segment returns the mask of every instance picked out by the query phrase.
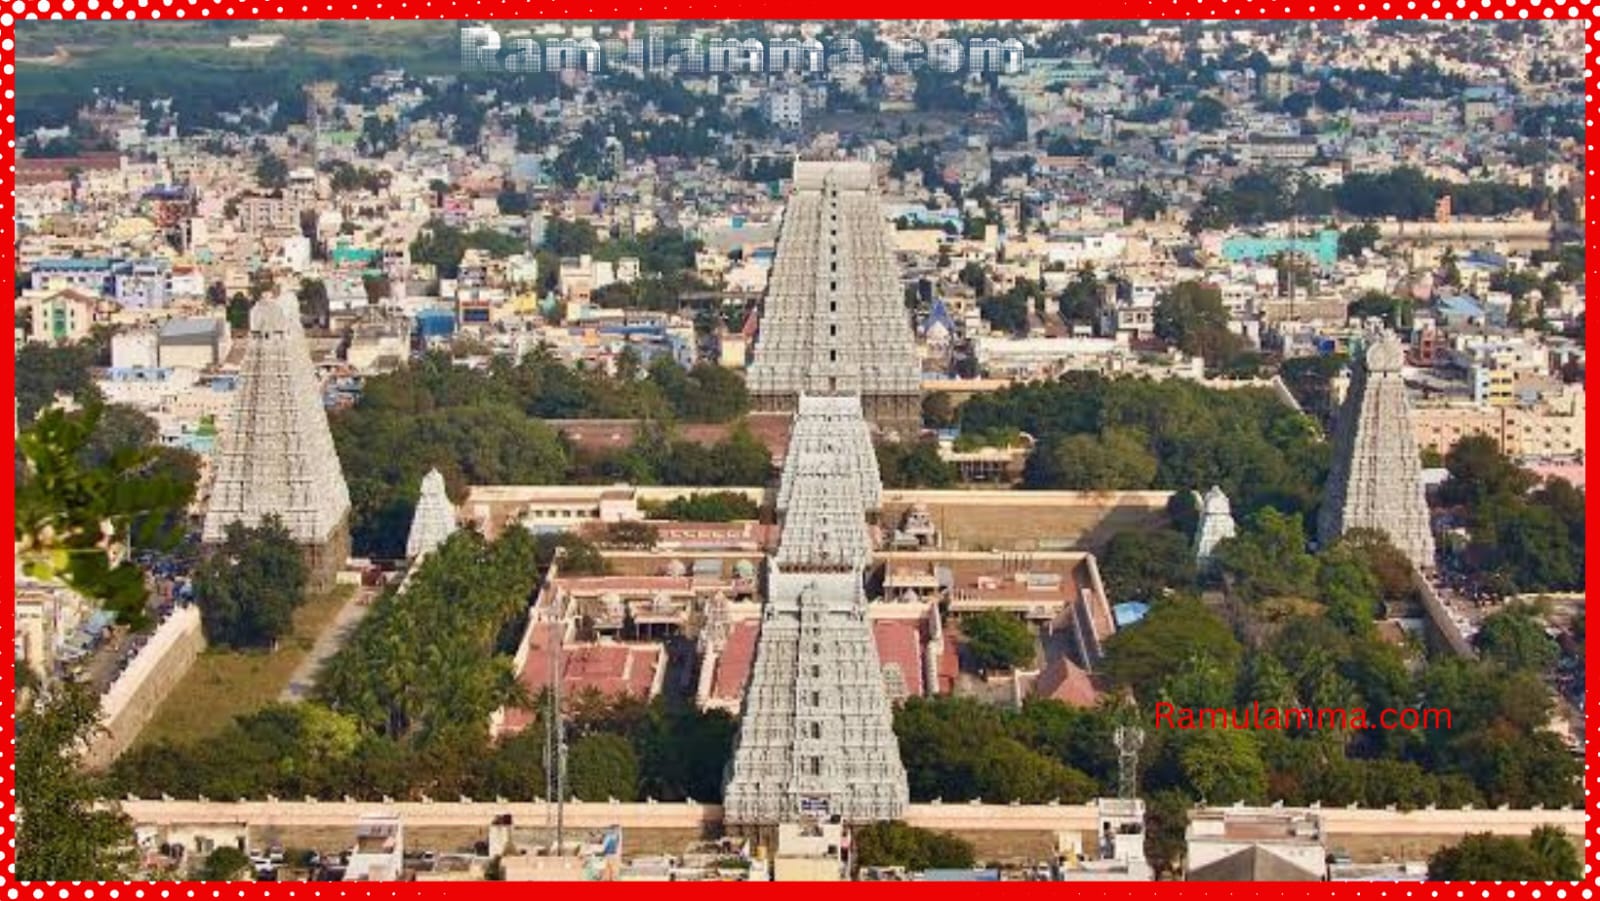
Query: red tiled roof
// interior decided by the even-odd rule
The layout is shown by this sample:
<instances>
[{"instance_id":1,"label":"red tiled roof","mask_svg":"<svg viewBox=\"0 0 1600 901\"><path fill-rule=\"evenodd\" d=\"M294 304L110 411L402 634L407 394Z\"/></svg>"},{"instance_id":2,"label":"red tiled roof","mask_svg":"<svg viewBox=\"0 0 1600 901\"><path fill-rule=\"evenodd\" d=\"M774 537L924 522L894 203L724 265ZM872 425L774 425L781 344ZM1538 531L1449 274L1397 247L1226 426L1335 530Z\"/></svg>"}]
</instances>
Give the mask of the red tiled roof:
<instances>
[{"instance_id":1,"label":"red tiled roof","mask_svg":"<svg viewBox=\"0 0 1600 901\"><path fill-rule=\"evenodd\" d=\"M921 630L916 621L904 620L879 620L873 622L874 639L881 666L896 666L899 670L905 686L906 697L919 697L923 695L922 647L923 641Z\"/></svg>"},{"instance_id":2,"label":"red tiled roof","mask_svg":"<svg viewBox=\"0 0 1600 901\"><path fill-rule=\"evenodd\" d=\"M731 701L740 699L752 670L759 627L758 620L749 620L733 624L722 652L717 659L710 692L711 699Z\"/></svg>"},{"instance_id":3,"label":"red tiled roof","mask_svg":"<svg viewBox=\"0 0 1600 901\"><path fill-rule=\"evenodd\" d=\"M1093 685L1088 673L1062 656L1048 666L1035 683L1034 692L1036 696L1058 700L1073 706L1086 708L1093 707L1098 703L1099 693Z\"/></svg>"},{"instance_id":4,"label":"red tiled roof","mask_svg":"<svg viewBox=\"0 0 1600 901\"><path fill-rule=\"evenodd\" d=\"M562 648L562 683L564 692L573 693L591 689L609 696L629 694L644 698L650 698L660 660L661 646L655 643L620 644L572 644ZM549 685L551 678L550 642L553 637L553 627L547 623L538 623L530 633L527 658L517 678L534 696ZM509 710L502 728L502 732L515 732L526 726L533 719L527 711Z\"/></svg>"}]
</instances>

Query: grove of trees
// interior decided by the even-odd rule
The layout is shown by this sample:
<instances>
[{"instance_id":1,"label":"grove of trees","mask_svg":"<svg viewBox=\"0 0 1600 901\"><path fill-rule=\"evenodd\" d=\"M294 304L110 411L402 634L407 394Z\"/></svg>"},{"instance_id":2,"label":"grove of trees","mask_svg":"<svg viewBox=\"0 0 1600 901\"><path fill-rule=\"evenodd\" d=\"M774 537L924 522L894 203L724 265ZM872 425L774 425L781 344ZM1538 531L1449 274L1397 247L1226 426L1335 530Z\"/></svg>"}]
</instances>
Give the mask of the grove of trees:
<instances>
[{"instance_id":1,"label":"grove of trees","mask_svg":"<svg viewBox=\"0 0 1600 901\"><path fill-rule=\"evenodd\" d=\"M1548 881L1573 882L1584 878L1584 866L1578 847L1568 835L1555 826L1540 826L1527 838L1480 833L1465 836L1458 844L1437 850L1429 859L1428 878L1435 881Z\"/></svg>"},{"instance_id":2,"label":"grove of trees","mask_svg":"<svg viewBox=\"0 0 1600 901\"><path fill-rule=\"evenodd\" d=\"M770 467L770 451L737 421L750 406L741 379L717 367L702 364L686 370L662 356L643 371L625 359L617 375L572 368L548 353L536 352L515 363L499 358L483 372L457 366L444 354L430 355L397 372L368 379L359 404L330 418L352 497L354 541L357 553L393 557L402 550L422 477L430 468L439 467L453 496L459 499L467 484L534 484L629 481L636 483L723 486L764 484ZM616 451L582 452L569 446L544 419L633 418L645 421L631 446ZM732 422L729 437L709 448L677 437L674 424L681 422Z\"/></svg>"},{"instance_id":3,"label":"grove of trees","mask_svg":"<svg viewBox=\"0 0 1600 901\"><path fill-rule=\"evenodd\" d=\"M1585 578L1585 494L1564 479L1553 478L1540 483L1537 477L1505 456L1491 437L1471 436L1458 441L1444 458L1449 477L1440 490L1440 501L1457 509L1466 523L1469 540L1454 556L1466 572L1482 578L1492 587L1508 593L1582 590Z\"/></svg>"},{"instance_id":4,"label":"grove of trees","mask_svg":"<svg viewBox=\"0 0 1600 901\"><path fill-rule=\"evenodd\" d=\"M1245 388L1220 391L1185 380L1108 379L1098 374L1077 372L1053 381L1013 386L971 399L959 408L961 430L983 432L1015 429L1037 439L1026 464L1023 487L1045 489L1073 488L1186 489L1217 484L1230 496L1236 516L1247 516L1266 504L1302 515L1314 509L1327 469L1330 450L1309 418L1288 408L1268 390ZM1095 483L1083 475L1087 471L1115 480L1109 484Z\"/></svg>"}]
</instances>

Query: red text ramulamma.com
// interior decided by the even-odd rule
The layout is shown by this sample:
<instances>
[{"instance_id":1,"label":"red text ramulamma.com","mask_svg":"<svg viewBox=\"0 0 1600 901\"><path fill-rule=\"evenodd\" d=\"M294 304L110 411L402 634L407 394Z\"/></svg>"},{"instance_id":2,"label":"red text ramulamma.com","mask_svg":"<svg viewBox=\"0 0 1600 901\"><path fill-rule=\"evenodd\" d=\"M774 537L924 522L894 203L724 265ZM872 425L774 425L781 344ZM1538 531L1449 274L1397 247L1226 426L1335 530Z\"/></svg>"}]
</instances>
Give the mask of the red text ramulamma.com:
<instances>
[{"instance_id":1,"label":"red text ramulamma.com","mask_svg":"<svg viewBox=\"0 0 1600 901\"><path fill-rule=\"evenodd\" d=\"M1201 729L1244 729L1267 730L1303 729L1363 730L1372 729L1450 729L1453 724L1450 710L1442 708L1384 708L1376 712L1361 708L1279 708L1253 703L1247 707L1227 708L1202 708L1180 707L1168 702L1158 702L1155 706L1155 727L1184 730Z\"/></svg>"}]
</instances>

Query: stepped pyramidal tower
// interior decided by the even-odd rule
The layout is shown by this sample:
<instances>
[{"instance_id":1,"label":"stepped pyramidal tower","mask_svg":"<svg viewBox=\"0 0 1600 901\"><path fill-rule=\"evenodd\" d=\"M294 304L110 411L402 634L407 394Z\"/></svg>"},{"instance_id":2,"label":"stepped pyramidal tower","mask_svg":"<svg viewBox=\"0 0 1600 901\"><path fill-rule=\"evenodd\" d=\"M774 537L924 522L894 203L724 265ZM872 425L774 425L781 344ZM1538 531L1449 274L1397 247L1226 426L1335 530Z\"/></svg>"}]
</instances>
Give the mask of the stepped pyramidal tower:
<instances>
[{"instance_id":1,"label":"stepped pyramidal tower","mask_svg":"<svg viewBox=\"0 0 1600 901\"><path fill-rule=\"evenodd\" d=\"M449 501L443 477L437 469L431 469L422 480L418 504L415 509L408 537L406 554L408 559L416 562L442 544L456 531L457 525L454 507Z\"/></svg>"},{"instance_id":2,"label":"stepped pyramidal tower","mask_svg":"<svg viewBox=\"0 0 1600 901\"><path fill-rule=\"evenodd\" d=\"M1219 486L1213 486L1200 502L1200 519L1196 529L1194 546L1196 562L1202 566L1209 565L1218 544L1223 540L1236 536L1236 524L1231 512L1231 502Z\"/></svg>"},{"instance_id":3,"label":"stepped pyramidal tower","mask_svg":"<svg viewBox=\"0 0 1600 901\"><path fill-rule=\"evenodd\" d=\"M1319 540L1325 547L1351 528L1378 529L1419 568L1430 569L1434 566L1434 542L1421 474L1421 461L1414 434L1409 399L1401 372L1405 352L1396 336L1386 333L1371 343L1352 377L1350 388L1335 425L1333 462L1319 519Z\"/></svg>"},{"instance_id":4,"label":"stepped pyramidal tower","mask_svg":"<svg viewBox=\"0 0 1600 901\"><path fill-rule=\"evenodd\" d=\"M871 548L865 514L877 508L881 487L868 431L857 397L801 397L797 400L796 418L778 492L782 529L777 552L769 563L767 593L754 662L724 796L724 821L734 827L768 827L785 822L838 817L847 823L899 818L908 802L908 786L892 725L892 709L869 623L862 576Z\"/></svg>"},{"instance_id":5,"label":"stepped pyramidal tower","mask_svg":"<svg viewBox=\"0 0 1600 901\"><path fill-rule=\"evenodd\" d=\"M920 366L889 231L877 197L872 165L864 162L795 162L793 190L785 208L748 381L756 410L793 411L801 394L859 395L866 419L885 432L911 438L921 429Z\"/></svg>"},{"instance_id":6,"label":"stepped pyramidal tower","mask_svg":"<svg viewBox=\"0 0 1600 901\"><path fill-rule=\"evenodd\" d=\"M203 527L202 540L210 545L222 541L229 525L238 522L254 527L270 514L278 517L307 556L310 590L326 590L349 554L348 516L351 505L298 314L291 297L261 300L251 309L250 334L231 420L222 437L216 465L217 473Z\"/></svg>"}]
</instances>

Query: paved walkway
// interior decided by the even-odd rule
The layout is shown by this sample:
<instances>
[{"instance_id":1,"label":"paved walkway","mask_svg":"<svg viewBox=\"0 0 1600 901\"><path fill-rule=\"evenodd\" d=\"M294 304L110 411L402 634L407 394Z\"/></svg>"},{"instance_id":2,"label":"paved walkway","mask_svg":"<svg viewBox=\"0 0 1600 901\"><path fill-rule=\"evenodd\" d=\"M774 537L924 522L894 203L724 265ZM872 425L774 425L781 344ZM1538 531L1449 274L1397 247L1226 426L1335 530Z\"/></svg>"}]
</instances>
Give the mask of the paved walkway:
<instances>
[{"instance_id":1,"label":"paved walkway","mask_svg":"<svg viewBox=\"0 0 1600 901\"><path fill-rule=\"evenodd\" d=\"M338 652L370 610L373 603L379 595L380 589L363 586L356 589L329 626L317 638L310 652L294 672L278 700L289 703L296 703L306 700L314 689L316 676L324 662Z\"/></svg>"}]
</instances>

